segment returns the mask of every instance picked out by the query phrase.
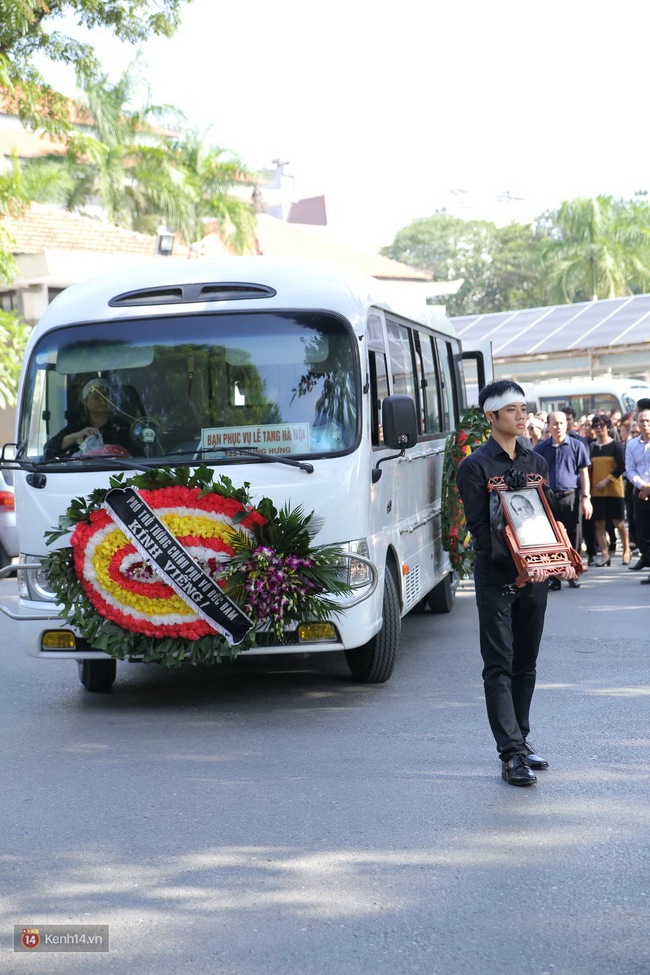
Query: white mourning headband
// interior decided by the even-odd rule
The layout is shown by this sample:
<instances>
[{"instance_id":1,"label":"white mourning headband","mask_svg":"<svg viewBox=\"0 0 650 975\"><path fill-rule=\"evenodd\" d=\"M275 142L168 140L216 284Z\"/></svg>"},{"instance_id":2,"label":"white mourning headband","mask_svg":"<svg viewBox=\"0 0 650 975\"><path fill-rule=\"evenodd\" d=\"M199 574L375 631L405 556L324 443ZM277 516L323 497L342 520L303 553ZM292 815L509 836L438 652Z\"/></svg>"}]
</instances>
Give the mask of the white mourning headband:
<instances>
[{"instance_id":1,"label":"white mourning headband","mask_svg":"<svg viewBox=\"0 0 650 975\"><path fill-rule=\"evenodd\" d=\"M524 402L524 397L518 394L513 389L498 396L489 397L485 402L483 406L483 413L490 411L494 412L506 406Z\"/></svg>"}]
</instances>

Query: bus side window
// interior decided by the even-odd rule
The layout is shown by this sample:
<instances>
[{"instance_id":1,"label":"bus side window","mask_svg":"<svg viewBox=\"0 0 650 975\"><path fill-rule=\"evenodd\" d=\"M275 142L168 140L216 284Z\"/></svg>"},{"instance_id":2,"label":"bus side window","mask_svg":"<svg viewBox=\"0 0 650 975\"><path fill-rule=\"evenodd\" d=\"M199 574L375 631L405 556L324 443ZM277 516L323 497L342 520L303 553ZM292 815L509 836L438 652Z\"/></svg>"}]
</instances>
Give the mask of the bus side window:
<instances>
[{"instance_id":1,"label":"bus side window","mask_svg":"<svg viewBox=\"0 0 650 975\"><path fill-rule=\"evenodd\" d=\"M387 330L389 342L390 362L393 379L393 393L409 395L413 398L416 407L416 412L419 412L419 398L416 383L415 368L411 340L410 329L387 320ZM421 432L421 424L419 423L419 432Z\"/></svg>"},{"instance_id":2,"label":"bus side window","mask_svg":"<svg viewBox=\"0 0 650 975\"><path fill-rule=\"evenodd\" d=\"M452 351L449 343L444 338L435 338L438 351L438 360L441 373L441 398L443 431L448 432L455 428L455 398L454 375L452 369Z\"/></svg>"},{"instance_id":3,"label":"bus side window","mask_svg":"<svg viewBox=\"0 0 650 975\"><path fill-rule=\"evenodd\" d=\"M384 444L383 429L381 423L381 408L383 400L388 394L388 374L385 354L370 349L369 356L371 411L371 442L373 446Z\"/></svg>"},{"instance_id":4,"label":"bus side window","mask_svg":"<svg viewBox=\"0 0 650 975\"><path fill-rule=\"evenodd\" d=\"M431 434L441 432L439 397L439 384L431 336L427 333L414 330L414 339L418 377L421 393L422 415L422 428L424 433Z\"/></svg>"}]
</instances>

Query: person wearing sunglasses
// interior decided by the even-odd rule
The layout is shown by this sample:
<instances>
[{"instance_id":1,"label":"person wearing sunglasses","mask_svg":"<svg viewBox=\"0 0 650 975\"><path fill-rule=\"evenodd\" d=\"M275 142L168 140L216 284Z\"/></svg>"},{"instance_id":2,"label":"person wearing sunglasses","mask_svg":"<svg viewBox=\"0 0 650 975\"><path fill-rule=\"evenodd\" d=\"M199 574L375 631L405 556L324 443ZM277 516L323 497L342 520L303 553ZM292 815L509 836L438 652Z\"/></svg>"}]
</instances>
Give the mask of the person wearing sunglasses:
<instances>
[{"instance_id":1,"label":"person wearing sunglasses","mask_svg":"<svg viewBox=\"0 0 650 975\"><path fill-rule=\"evenodd\" d=\"M592 428L595 434L595 439L590 448L591 458L591 472L592 498L596 536L600 552L600 559L595 562L596 567L611 566L606 527L607 522L611 520L621 540L623 547L623 564L627 565L630 561L630 551L628 531L625 521L625 489L623 475L625 471L625 449L624 444L612 437L612 423L610 417L604 414L596 414L592 420Z\"/></svg>"}]
</instances>

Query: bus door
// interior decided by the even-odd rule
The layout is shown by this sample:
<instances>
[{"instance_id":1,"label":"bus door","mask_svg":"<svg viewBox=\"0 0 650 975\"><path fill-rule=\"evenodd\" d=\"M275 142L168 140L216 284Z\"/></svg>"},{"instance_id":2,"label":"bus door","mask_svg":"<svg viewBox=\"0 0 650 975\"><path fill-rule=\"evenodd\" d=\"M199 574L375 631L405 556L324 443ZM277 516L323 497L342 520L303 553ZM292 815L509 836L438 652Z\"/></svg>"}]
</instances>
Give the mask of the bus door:
<instances>
[{"instance_id":1,"label":"bus door","mask_svg":"<svg viewBox=\"0 0 650 975\"><path fill-rule=\"evenodd\" d=\"M438 339L427 328L387 316L386 323L388 339L389 370L393 393L409 395L415 402L418 425L418 443L397 465L393 476L396 480L392 501L395 521L398 533L398 556L402 564L404 608L407 612L440 581L448 570L448 560L443 553L441 545L440 497L442 478L442 468L449 412L453 409L453 400L445 397L454 388L449 367L442 367L436 345ZM449 371L449 376L442 376L443 368Z\"/></svg>"},{"instance_id":2,"label":"bus door","mask_svg":"<svg viewBox=\"0 0 650 975\"><path fill-rule=\"evenodd\" d=\"M464 373L466 397L466 407L478 407L478 394L482 387L494 379L491 341L477 341L473 342L462 343L462 365Z\"/></svg>"}]
</instances>

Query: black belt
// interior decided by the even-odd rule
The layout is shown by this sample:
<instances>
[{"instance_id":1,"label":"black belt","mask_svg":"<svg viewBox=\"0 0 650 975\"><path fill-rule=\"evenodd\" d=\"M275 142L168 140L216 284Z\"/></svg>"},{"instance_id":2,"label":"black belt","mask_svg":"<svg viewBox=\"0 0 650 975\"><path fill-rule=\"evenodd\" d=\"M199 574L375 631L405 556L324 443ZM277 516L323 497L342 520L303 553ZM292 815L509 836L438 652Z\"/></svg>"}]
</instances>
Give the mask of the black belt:
<instances>
[{"instance_id":1,"label":"black belt","mask_svg":"<svg viewBox=\"0 0 650 975\"><path fill-rule=\"evenodd\" d=\"M555 491L554 493L556 497L564 497L573 494L575 494L577 489L571 489L573 490L561 491Z\"/></svg>"}]
</instances>

